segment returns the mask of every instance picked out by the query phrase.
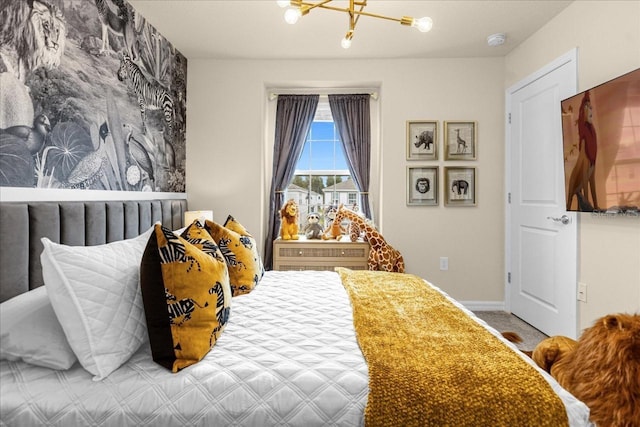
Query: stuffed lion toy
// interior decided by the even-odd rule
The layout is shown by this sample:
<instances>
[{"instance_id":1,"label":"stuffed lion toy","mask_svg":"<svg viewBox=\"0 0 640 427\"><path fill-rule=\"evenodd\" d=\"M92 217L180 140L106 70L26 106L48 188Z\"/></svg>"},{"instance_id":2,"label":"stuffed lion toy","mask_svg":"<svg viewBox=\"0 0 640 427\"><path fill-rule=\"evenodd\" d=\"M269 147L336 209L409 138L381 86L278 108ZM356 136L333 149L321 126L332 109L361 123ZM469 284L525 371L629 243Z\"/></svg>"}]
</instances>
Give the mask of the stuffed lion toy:
<instances>
[{"instance_id":1,"label":"stuffed lion toy","mask_svg":"<svg viewBox=\"0 0 640 427\"><path fill-rule=\"evenodd\" d=\"M532 358L540 367L550 373L561 386L587 405L590 409L590 419L599 427L640 427L640 315L615 314L605 316L595 321L592 327L585 330L577 342L567 337L557 336L551 337L540 342L533 351Z\"/></svg>"},{"instance_id":2,"label":"stuffed lion toy","mask_svg":"<svg viewBox=\"0 0 640 427\"><path fill-rule=\"evenodd\" d=\"M280 235L283 240L299 240L299 227L298 223L299 217L299 213L298 206L294 199L290 199L285 204L280 211L281 222L280 231Z\"/></svg>"}]
</instances>

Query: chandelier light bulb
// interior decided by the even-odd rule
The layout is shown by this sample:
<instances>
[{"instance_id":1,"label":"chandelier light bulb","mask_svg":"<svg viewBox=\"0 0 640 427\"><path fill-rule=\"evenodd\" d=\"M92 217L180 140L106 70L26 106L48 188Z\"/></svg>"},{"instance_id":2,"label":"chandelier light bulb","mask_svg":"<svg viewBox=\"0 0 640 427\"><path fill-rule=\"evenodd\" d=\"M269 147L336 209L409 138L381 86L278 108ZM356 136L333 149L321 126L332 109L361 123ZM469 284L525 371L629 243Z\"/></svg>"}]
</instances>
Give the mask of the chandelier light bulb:
<instances>
[{"instance_id":1,"label":"chandelier light bulb","mask_svg":"<svg viewBox=\"0 0 640 427\"><path fill-rule=\"evenodd\" d=\"M280 8L284 8L290 5L290 1L288 0L277 0L277 3Z\"/></svg>"},{"instance_id":2,"label":"chandelier light bulb","mask_svg":"<svg viewBox=\"0 0 640 427\"><path fill-rule=\"evenodd\" d=\"M427 17L423 17L419 19L414 19L411 25L412 27L416 28L421 32L427 32L431 30L433 26L433 22L431 18Z\"/></svg>"},{"instance_id":3,"label":"chandelier light bulb","mask_svg":"<svg viewBox=\"0 0 640 427\"><path fill-rule=\"evenodd\" d=\"M342 39L341 44L342 48L347 49L349 49L352 43L352 40L349 38L346 37Z\"/></svg>"},{"instance_id":4,"label":"chandelier light bulb","mask_svg":"<svg viewBox=\"0 0 640 427\"><path fill-rule=\"evenodd\" d=\"M290 8L285 11L284 17L285 21L289 24L295 24L299 19L302 15L300 9L294 8Z\"/></svg>"}]
</instances>

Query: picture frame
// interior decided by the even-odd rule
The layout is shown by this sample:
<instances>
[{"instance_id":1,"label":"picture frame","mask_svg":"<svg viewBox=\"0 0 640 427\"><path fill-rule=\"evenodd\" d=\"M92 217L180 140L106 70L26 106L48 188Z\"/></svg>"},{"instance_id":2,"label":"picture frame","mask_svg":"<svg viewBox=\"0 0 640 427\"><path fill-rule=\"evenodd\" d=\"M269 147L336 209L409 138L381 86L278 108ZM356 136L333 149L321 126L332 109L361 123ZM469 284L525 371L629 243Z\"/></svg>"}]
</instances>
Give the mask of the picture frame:
<instances>
[{"instance_id":1,"label":"picture frame","mask_svg":"<svg viewBox=\"0 0 640 427\"><path fill-rule=\"evenodd\" d=\"M438 121L421 120L419 121L407 121L407 160L438 160Z\"/></svg>"},{"instance_id":2,"label":"picture frame","mask_svg":"<svg viewBox=\"0 0 640 427\"><path fill-rule=\"evenodd\" d=\"M477 122L473 121L444 121L444 142L445 160L476 160L477 156Z\"/></svg>"},{"instance_id":3,"label":"picture frame","mask_svg":"<svg viewBox=\"0 0 640 427\"><path fill-rule=\"evenodd\" d=\"M444 167L444 202L446 206L477 206L477 187L478 183L477 176L477 167Z\"/></svg>"},{"instance_id":4,"label":"picture frame","mask_svg":"<svg viewBox=\"0 0 640 427\"><path fill-rule=\"evenodd\" d=\"M417 167L407 166L407 206L436 206L439 204L438 200L439 178L439 167L435 166L423 166Z\"/></svg>"}]
</instances>

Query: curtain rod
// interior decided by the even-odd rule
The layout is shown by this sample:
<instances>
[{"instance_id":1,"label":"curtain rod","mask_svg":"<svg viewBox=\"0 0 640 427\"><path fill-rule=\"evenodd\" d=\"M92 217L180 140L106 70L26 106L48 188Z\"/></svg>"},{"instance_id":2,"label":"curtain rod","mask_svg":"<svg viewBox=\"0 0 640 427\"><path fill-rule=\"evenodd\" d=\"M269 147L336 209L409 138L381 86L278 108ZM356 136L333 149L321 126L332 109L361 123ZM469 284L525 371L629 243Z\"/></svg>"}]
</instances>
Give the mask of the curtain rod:
<instances>
[{"instance_id":1,"label":"curtain rod","mask_svg":"<svg viewBox=\"0 0 640 427\"><path fill-rule=\"evenodd\" d=\"M356 89L350 92L353 93L368 93L372 99L377 100L379 96L378 92L376 91L358 90ZM278 95L285 94L294 94L297 92L295 91L285 93L269 92L268 97L269 101L273 101L273 100L277 99ZM318 93L322 96L326 96L329 94L326 89L321 91L317 91L314 93ZM348 94L348 92L341 93L339 94ZM312 91L307 94L312 94ZM307 92L306 90L303 92Z\"/></svg>"}]
</instances>

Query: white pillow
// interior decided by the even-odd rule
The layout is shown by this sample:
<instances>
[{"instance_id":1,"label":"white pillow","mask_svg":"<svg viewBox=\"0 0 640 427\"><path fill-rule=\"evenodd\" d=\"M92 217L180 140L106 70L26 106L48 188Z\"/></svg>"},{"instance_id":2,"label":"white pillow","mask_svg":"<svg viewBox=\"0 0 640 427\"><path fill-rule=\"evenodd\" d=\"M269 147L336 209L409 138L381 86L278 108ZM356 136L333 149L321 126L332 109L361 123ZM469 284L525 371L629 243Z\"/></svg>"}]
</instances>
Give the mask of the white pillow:
<instances>
[{"instance_id":1,"label":"white pillow","mask_svg":"<svg viewBox=\"0 0 640 427\"><path fill-rule=\"evenodd\" d=\"M173 232L176 236L180 237L184 231L189 227L187 226L186 226L176 230L173 230Z\"/></svg>"},{"instance_id":2,"label":"white pillow","mask_svg":"<svg viewBox=\"0 0 640 427\"><path fill-rule=\"evenodd\" d=\"M57 370L65 370L71 367L77 359L66 338L63 330L57 319L52 307L45 287L41 287L19 295L0 304L0 359L15 361L21 360L27 363Z\"/></svg>"},{"instance_id":3,"label":"white pillow","mask_svg":"<svg viewBox=\"0 0 640 427\"><path fill-rule=\"evenodd\" d=\"M129 359L147 337L146 324L139 282L140 265L143 253L153 228L135 238L96 246L68 246L54 243L43 237L44 250L41 256L43 278L54 310L70 345L82 366L93 375L96 381L103 379Z\"/></svg>"}]
</instances>

